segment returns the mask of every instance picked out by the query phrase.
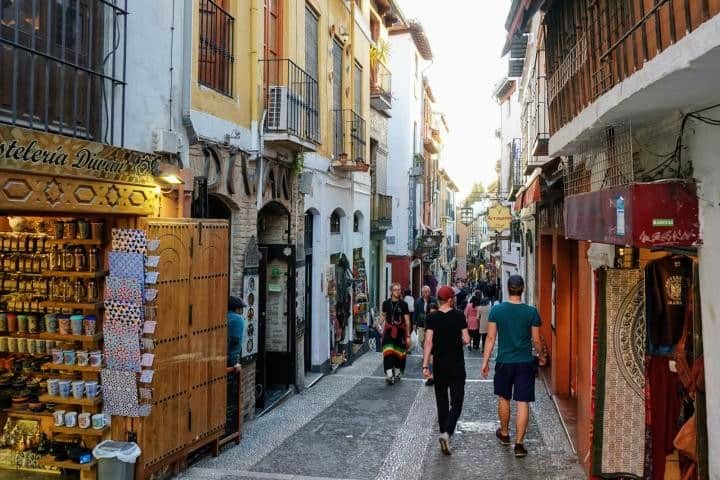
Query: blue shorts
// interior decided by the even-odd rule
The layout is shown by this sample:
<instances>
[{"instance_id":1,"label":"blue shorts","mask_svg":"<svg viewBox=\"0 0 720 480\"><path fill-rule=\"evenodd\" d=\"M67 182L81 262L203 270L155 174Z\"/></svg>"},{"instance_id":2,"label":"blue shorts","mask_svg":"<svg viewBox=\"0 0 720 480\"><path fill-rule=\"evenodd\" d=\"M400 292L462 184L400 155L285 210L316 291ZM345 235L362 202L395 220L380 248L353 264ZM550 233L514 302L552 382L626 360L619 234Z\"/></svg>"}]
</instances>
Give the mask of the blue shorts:
<instances>
[{"instance_id":1,"label":"blue shorts","mask_svg":"<svg viewBox=\"0 0 720 480\"><path fill-rule=\"evenodd\" d=\"M536 361L521 363L497 363L495 367L494 384L494 394L509 400L511 399L522 402L535 402L535 377L537 369L537 365Z\"/></svg>"}]
</instances>

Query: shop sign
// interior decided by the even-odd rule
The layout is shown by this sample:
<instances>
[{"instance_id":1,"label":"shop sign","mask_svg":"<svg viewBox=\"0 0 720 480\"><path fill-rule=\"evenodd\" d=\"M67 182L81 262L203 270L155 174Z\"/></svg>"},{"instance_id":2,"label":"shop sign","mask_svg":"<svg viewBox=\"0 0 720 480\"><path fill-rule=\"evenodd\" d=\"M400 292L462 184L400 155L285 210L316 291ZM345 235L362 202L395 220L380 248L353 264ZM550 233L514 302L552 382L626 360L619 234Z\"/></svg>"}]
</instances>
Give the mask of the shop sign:
<instances>
[{"instance_id":1,"label":"shop sign","mask_svg":"<svg viewBox=\"0 0 720 480\"><path fill-rule=\"evenodd\" d=\"M0 169L57 176L92 179L140 185L155 185L154 177L159 171L161 157L156 155L50 133L39 132L19 127L0 125Z\"/></svg>"},{"instance_id":2,"label":"shop sign","mask_svg":"<svg viewBox=\"0 0 720 480\"><path fill-rule=\"evenodd\" d=\"M493 231L500 232L507 230L510 228L512 220L512 215L509 207L500 205L496 205L489 208L487 215L487 224L489 229Z\"/></svg>"},{"instance_id":3,"label":"shop sign","mask_svg":"<svg viewBox=\"0 0 720 480\"><path fill-rule=\"evenodd\" d=\"M693 247L701 244L698 212L699 208L695 184L691 182L677 181L669 181L660 183L639 183L597 191L568 196L565 200L565 233L568 238L611 244L642 248L665 247ZM658 212L663 212L664 218L655 217Z\"/></svg>"},{"instance_id":4,"label":"shop sign","mask_svg":"<svg viewBox=\"0 0 720 480\"><path fill-rule=\"evenodd\" d=\"M256 274L247 274L247 271L244 276L243 285L243 293L246 306L244 314L246 320L243 334L242 359L256 355L258 351L258 335L259 331L258 322L258 305L259 297L257 287L259 283L259 276Z\"/></svg>"}]
</instances>

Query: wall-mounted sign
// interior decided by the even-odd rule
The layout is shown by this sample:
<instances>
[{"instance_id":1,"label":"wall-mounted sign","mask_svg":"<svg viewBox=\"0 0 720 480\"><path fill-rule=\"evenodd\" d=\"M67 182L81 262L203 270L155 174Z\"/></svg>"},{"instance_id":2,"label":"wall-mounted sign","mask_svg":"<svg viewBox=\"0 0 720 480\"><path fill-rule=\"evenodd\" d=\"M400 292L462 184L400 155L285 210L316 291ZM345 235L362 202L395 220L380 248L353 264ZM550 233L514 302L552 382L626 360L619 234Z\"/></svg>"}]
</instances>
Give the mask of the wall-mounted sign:
<instances>
[{"instance_id":1,"label":"wall-mounted sign","mask_svg":"<svg viewBox=\"0 0 720 480\"><path fill-rule=\"evenodd\" d=\"M489 208L487 215L487 225L489 229L498 233L509 229L512 221L512 215L509 207L500 205L496 205Z\"/></svg>"},{"instance_id":2,"label":"wall-mounted sign","mask_svg":"<svg viewBox=\"0 0 720 480\"><path fill-rule=\"evenodd\" d=\"M154 177L159 171L161 157L150 153L141 152L55 134L40 132L19 127L0 125L0 169L77 178L91 178L95 180L142 185L155 185Z\"/></svg>"},{"instance_id":3,"label":"wall-mounted sign","mask_svg":"<svg viewBox=\"0 0 720 480\"><path fill-rule=\"evenodd\" d=\"M652 226L655 227L673 227L674 225L674 219L672 218L654 218L652 222Z\"/></svg>"},{"instance_id":4,"label":"wall-mounted sign","mask_svg":"<svg viewBox=\"0 0 720 480\"><path fill-rule=\"evenodd\" d=\"M244 300L247 306L244 312L246 320L243 335L242 358L244 358L256 355L258 351L258 303L259 299L258 290L259 276L256 274L249 274L245 273L243 284L243 290Z\"/></svg>"}]
</instances>

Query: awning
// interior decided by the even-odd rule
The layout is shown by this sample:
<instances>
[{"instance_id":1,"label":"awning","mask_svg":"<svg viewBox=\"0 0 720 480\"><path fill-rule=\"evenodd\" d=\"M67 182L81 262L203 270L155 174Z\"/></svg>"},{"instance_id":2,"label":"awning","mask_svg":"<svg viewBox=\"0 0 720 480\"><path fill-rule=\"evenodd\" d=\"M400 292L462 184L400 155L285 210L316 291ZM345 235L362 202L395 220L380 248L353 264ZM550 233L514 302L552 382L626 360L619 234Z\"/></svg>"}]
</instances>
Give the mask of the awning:
<instances>
[{"instance_id":1,"label":"awning","mask_svg":"<svg viewBox=\"0 0 720 480\"><path fill-rule=\"evenodd\" d=\"M541 190L540 177L536 175L527 186L522 189L517 195L514 207L514 212L520 212L523 208L527 207L540 200L541 196Z\"/></svg>"},{"instance_id":2,"label":"awning","mask_svg":"<svg viewBox=\"0 0 720 480\"><path fill-rule=\"evenodd\" d=\"M701 244L698 212L699 208L695 183L678 180L649 183L636 183L614 188L569 196L565 198L565 235L569 238L603 243L642 248L665 247L691 247Z\"/></svg>"},{"instance_id":3,"label":"awning","mask_svg":"<svg viewBox=\"0 0 720 480\"><path fill-rule=\"evenodd\" d=\"M488 241L486 242L482 242L480 246L480 248L481 250L486 248L490 246L495 244L495 241Z\"/></svg>"}]
</instances>

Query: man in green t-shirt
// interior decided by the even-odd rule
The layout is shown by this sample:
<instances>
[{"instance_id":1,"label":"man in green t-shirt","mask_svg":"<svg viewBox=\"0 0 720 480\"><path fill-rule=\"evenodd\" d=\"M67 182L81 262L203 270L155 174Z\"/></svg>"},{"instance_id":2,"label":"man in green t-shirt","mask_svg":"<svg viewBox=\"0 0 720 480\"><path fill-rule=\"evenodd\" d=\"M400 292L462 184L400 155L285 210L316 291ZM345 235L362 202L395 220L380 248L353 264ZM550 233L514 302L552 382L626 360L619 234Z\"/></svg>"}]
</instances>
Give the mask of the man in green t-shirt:
<instances>
[{"instance_id":1,"label":"man in green t-shirt","mask_svg":"<svg viewBox=\"0 0 720 480\"><path fill-rule=\"evenodd\" d=\"M515 400L517 406L516 425L516 438L514 451L516 458L528 455L523 443L529 419L529 402L535 401L535 376L538 364L544 367L546 360L543 353L538 360L532 353L533 343L537 352L542 352L542 347L539 327L541 322L537 309L522 302L522 296L524 289L524 279L519 275L511 275L508 280L508 300L493 307L490 313L482 369L483 378L487 378L489 374L489 360L495 345L496 336L498 340L498 354L496 360L494 383L494 392L498 397L498 412L501 426L495 433L502 444L510 445L509 425L510 415L510 400Z\"/></svg>"}]
</instances>

